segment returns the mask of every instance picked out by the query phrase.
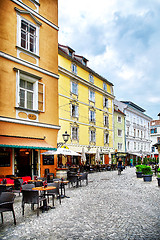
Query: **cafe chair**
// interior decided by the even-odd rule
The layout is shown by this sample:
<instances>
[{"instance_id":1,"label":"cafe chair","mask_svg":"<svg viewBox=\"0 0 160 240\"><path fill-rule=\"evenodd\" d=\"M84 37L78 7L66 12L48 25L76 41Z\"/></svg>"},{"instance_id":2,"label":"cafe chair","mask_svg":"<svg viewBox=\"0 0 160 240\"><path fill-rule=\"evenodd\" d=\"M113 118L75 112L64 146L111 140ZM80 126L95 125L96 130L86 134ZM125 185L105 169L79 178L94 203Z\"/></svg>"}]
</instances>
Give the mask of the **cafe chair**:
<instances>
[{"instance_id":1,"label":"cafe chair","mask_svg":"<svg viewBox=\"0 0 160 240\"><path fill-rule=\"evenodd\" d=\"M80 182L80 187L82 184L81 183L85 181L84 180L86 181L86 185L88 185L88 173L87 172L85 173L80 173L81 176L79 178Z\"/></svg>"},{"instance_id":2,"label":"cafe chair","mask_svg":"<svg viewBox=\"0 0 160 240\"><path fill-rule=\"evenodd\" d=\"M14 211L13 206L14 201L15 197L15 194L11 192L2 192L0 195L0 210L2 223L3 225L3 212L7 212L12 211L14 220L14 224L16 225L16 220Z\"/></svg>"},{"instance_id":3,"label":"cafe chair","mask_svg":"<svg viewBox=\"0 0 160 240\"><path fill-rule=\"evenodd\" d=\"M31 204L31 209L34 210L34 204L37 204L37 216L39 216L39 210L42 202L43 202L43 206L47 206L47 199L43 196L39 195L38 191L35 191L31 189L25 189L27 190L22 189L22 214L24 217L24 210L25 204ZM28 184L24 186L31 185L32 185L32 184ZM34 183L33 186L34 188Z\"/></svg>"},{"instance_id":4,"label":"cafe chair","mask_svg":"<svg viewBox=\"0 0 160 240\"><path fill-rule=\"evenodd\" d=\"M34 189L35 185L33 183L32 184L28 184L22 185L22 190L32 190L33 187Z\"/></svg>"},{"instance_id":5,"label":"cafe chair","mask_svg":"<svg viewBox=\"0 0 160 240\"><path fill-rule=\"evenodd\" d=\"M14 189L11 191L14 193L19 193L19 197L21 192L23 181L23 179L15 179L14 182Z\"/></svg>"},{"instance_id":6,"label":"cafe chair","mask_svg":"<svg viewBox=\"0 0 160 240\"><path fill-rule=\"evenodd\" d=\"M76 175L68 175L67 178L69 182L69 188L71 183L72 187L75 187L73 186L78 187L79 185L79 181L80 181L78 176Z\"/></svg>"},{"instance_id":7,"label":"cafe chair","mask_svg":"<svg viewBox=\"0 0 160 240\"><path fill-rule=\"evenodd\" d=\"M54 182L52 183L48 183L47 186L52 186L56 187L56 189L50 190L47 191L46 195L48 198L48 204L49 202L49 198L51 195L52 199L53 207L54 205L54 199L55 197L59 198L59 202L61 205L61 196L59 190L59 182Z\"/></svg>"},{"instance_id":8,"label":"cafe chair","mask_svg":"<svg viewBox=\"0 0 160 240\"><path fill-rule=\"evenodd\" d=\"M0 185L0 195L2 192L6 192L7 190L6 185Z\"/></svg>"}]
</instances>

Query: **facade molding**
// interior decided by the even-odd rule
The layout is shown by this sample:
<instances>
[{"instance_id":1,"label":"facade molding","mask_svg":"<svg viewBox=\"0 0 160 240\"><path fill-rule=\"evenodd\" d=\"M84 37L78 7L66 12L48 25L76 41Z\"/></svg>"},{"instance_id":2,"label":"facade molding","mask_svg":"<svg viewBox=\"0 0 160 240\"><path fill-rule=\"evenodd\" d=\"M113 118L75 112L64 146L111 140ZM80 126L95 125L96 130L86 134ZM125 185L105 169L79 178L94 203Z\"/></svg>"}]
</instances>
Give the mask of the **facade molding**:
<instances>
[{"instance_id":1,"label":"facade molding","mask_svg":"<svg viewBox=\"0 0 160 240\"><path fill-rule=\"evenodd\" d=\"M58 68L59 72L66 76L71 77L74 81L76 78L76 80L90 88L96 90L98 92L99 92L105 96L109 97L113 100L115 98L114 95L111 94L98 87L82 78L63 68L60 66L58 66Z\"/></svg>"},{"instance_id":2,"label":"facade molding","mask_svg":"<svg viewBox=\"0 0 160 240\"><path fill-rule=\"evenodd\" d=\"M1 116L0 119L0 121L11 123L13 123L27 125L38 127L40 127L54 129L60 130L61 127L57 125L47 124L43 123L39 123L30 121L23 120L12 118L5 117Z\"/></svg>"},{"instance_id":3,"label":"facade molding","mask_svg":"<svg viewBox=\"0 0 160 240\"><path fill-rule=\"evenodd\" d=\"M76 121L76 124L83 125L96 128L103 129L103 130L113 132L113 130L103 127L100 127L96 125L92 124L83 123L78 121ZM68 122L75 123L75 120L68 119L64 118L59 118L59 120L67 121Z\"/></svg>"},{"instance_id":4,"label":"facade molding","mask_svg":"<svg viewBox=\"0 0 160 240\"><path fill-rule=\"evenodd\" d=\"M58 79L59 79L59 75L58 75L54 73L44 69L32 64L21 59L19 59L6 53L0 51L0 57L1 57L5 58L9 60L17 63L30 68L45 74L55 78Z\"/></svg>"},{"instance_id":5,"label":"facade molding","mask_svg":"<svg viewBox=\"0 0 160 240\"><path fill-rule=\"evenodd\" d=\"M30 12L30 13L41 20L47 24L51 27L57 30L58 32L59 28L57 25L56 27L56 25L45 18L38 13L36 12L32 9L20 1L18 0L10 0L19 6Z\"/></svg>"},{"instance_id":6,"label":"facade molding","mask_svg":"<svg viewBox=\"0 0 160 240\"><path fill-rule=\"evenodd\" d=\"M85 103L78 100L76 100L71 97L69 97L65 95L59 93L58 95L62 97L66 98L74 102L76 102L80 104L82 104L91 108L94 108L96 110L101 111L108 115L111 114L109 115L113 115L113 113L111 113L102 109L98 108L95 107Z\"/></svg>"}]
</instances>

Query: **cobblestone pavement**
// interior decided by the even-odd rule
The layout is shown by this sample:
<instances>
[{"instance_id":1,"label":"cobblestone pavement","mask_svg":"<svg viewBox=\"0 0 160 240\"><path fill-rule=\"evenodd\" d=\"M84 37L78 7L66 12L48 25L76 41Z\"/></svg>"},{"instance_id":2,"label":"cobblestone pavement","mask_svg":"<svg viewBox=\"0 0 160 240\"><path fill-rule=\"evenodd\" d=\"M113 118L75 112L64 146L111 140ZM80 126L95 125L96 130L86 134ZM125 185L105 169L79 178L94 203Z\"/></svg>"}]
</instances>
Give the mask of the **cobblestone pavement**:
<instances>
[{"instance_id":1,"label":"cobblestone pavement","mask_svg":"<svg viewBox=\"0 0 160 240\"><path fill-rule=\"evenodd\" d=\"M36 240L36 239L41 240L47 239L52 240L62 239L63 240L80 240L84 239L89 240L122 240L160 240L160 188L158 185L156 177L154 175L152 182L148 183L136 178L135 169L127 167L122 173L123 174L119 176L116 171L95 173L89 174L89 182L88 186L82 185L82 187L76 188L66 188L66 194L71 197L63 199L61 206L57 200L55 204L56 208L40 214L38 218L35 211L31 211L30 206L25 205L25 216L22 218L21 205L21 197L16 196L14 207L16 215L17 225L14 227L12 213L4 213L4 224L0 224L0 239L25 240L29 239Z\"/></svg>"}]
</instances>

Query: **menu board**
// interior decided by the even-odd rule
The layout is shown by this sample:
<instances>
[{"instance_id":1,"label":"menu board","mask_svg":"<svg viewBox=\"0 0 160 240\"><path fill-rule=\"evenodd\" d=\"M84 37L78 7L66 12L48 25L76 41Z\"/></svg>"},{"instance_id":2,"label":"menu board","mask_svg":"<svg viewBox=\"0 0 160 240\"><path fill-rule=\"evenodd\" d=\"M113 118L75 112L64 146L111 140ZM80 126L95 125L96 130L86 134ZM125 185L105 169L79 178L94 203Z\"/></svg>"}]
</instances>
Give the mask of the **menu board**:
<instances>
[{"instance_id":1,"label":"menu board","mask_svg":"<svg viewBox=\"0 0 160 240\"><path fill-rule=\"evenodd\" d=\"M54 155L43 155L43 165L54 165Z\"/></svg>"}]
</instances>

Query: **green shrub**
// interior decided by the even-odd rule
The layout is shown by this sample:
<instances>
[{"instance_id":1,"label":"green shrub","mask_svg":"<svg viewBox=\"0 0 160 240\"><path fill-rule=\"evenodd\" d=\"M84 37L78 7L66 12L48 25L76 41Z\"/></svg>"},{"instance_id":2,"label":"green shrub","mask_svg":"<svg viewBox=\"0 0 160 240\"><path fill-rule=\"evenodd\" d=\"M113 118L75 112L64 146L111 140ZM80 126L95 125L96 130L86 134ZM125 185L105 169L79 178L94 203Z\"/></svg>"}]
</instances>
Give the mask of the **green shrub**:
<instances>
[{"instance_id":1,"label":"green shrub","mask_svg":"<svg viewBox=\"0 0 160 240\"><path fill-rule=\"evenodd\" d=\"M160 173L160 169L159 167L157 171Z\"/></svg>"},{"instance_id":2,"label":"green shrub","mask_svg":"<svg viewBox=\"0 0 160 240\"><path fill-rule=\"evenodd\" d=\"M142 169L146 166L144 165L136 165L136 172L142 172Z\"/></svg>"},{"instance_id":3,"label":"green shrub","mask_svg":"<svg viewBox=\"0 0 160 240\"><path fill-rule=\"evenodd\" d=\"M144 166L142 169L142 173L145 175L152 175L153 173L150 166Z\"/></svg>"}]
</instances>

